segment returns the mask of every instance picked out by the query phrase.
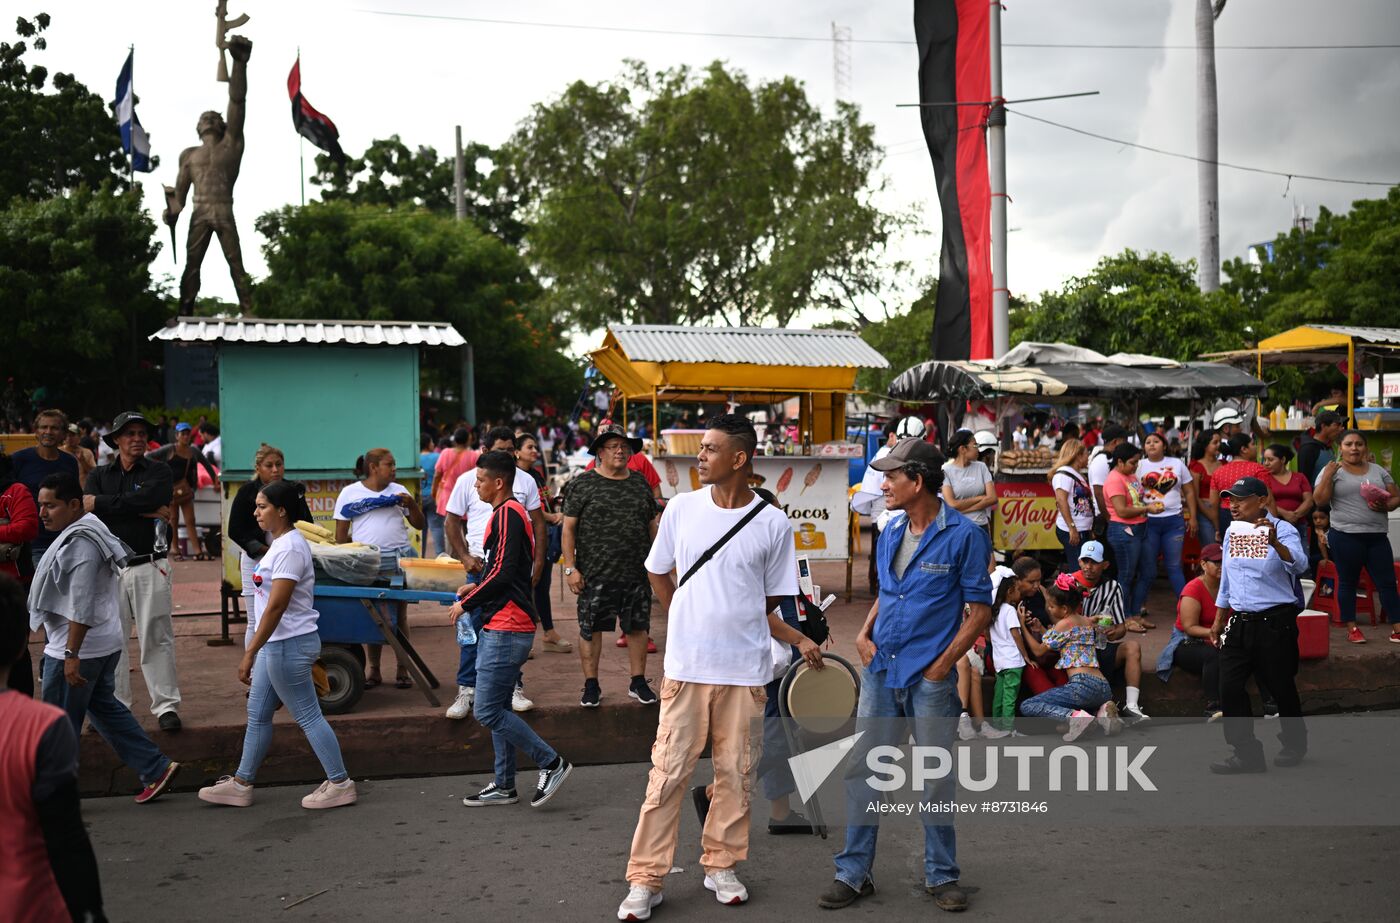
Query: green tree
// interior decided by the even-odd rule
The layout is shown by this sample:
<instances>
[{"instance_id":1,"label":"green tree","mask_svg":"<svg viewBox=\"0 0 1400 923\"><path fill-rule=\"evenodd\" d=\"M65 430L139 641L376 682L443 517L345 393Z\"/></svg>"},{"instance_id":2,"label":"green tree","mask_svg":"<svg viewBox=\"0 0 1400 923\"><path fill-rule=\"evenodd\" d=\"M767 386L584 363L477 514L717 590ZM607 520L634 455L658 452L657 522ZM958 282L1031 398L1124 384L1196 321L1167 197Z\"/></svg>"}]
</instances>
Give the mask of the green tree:
<instances>
[{"instance_id":1,"label":"green tree","mask_svg":"<svg viewBox=\"0 0 1400 923\"><path fill-rule=\"evenodd\" d=\"M833 117L825 119L792 78L755 84L717 62L698 74L685 67L652 73L640 62L630 62L618 80L596 84L575 81L555 102L536 105L507 148L519 174L529 183L528 253L550 285L549 300L558 312L586 330L614 321L669 324L716 322L750 324L769 319L783 326L801 309L814 306L838 309L863 320L860 307L888 278L884 247L903 219L879 211L870 200L883 184L875 175L881 152L854 106L841 103Z\"/></svg>"},{"instance_id":2,"label":"green tree","mask_svg":"<svg viewBox=\"0 0 1400 923\"><path fill-rule=\"evenodd\" d=\"M44 50L48 42L42 34L50 24L50 16L41 12L31 20L19 17L16 28L20 41L0 44L0 205L15 197L42 199L82 187L95 188L107 180L118 192L126 188L126 158L122 152L119 128L107 103L69 73L52 74L53 92L44 92L50 76L46 67L26 64L24 56L29 49Z\"/></svg>"},{"instance_id":3,"label":"green tree","mask_svg":"<svg viewBox=\"0 0 1400 923\"><path fill-rule=\"evenodd\" d=\"M1255 266L1241 259L1230 260L1225 267L1229 279L1225 288L1239 296L1248 313L1258 319L1260 339L1303 324L1320 323L1400 327L1400 225L1400 187L1394 187L1381 199L1355 201L1349 213L1337 215L1323 207L1310 230L1292 229L1275 237L1272 260Z\"/></svg>"},{"instance_id":4,"label":"green tree","mask_svg":"<svg viewBox=\"0 0 1400 923\"><path fill-rule=\"evenodd\" d=\"M470 222L459 222L439 214L340 201L285 208L261 215L255 226L266 238L267 277L256 290L254 312L263 317L439 321L451 322L474 346L478 405L482 413L516 404L527 406L541 395L559 402L576 392L580 377L577 365L562 354L562 331L537 306L538 287L517 251ZM425 365L439 387L453 386L459 380L455 356L445 351L427 351Z\"/></svg>"},{"instance_id":5,"label":"green tree","mask_svg":"<svg viewBox=\"0 0 1400 923\"><path fill-rule=\"evenodd\" d=\"M1127 251L1103 258L1089 274L1070 279L1059 292L1043 292L1039 301L1011 312L1011 342L1032 341L1066 342L1092 349L1107 355L1119 352L1141 353L1183 361L1196 361L1202 353L1238 348L1246 341L1246 316L1236 295L1226 292L1201 293L1195 280L1195 261L1179 262L1166 253Z\"/></svg>"},{"instance_id":6,"label":"green tree","mask_svg":"<svg viewBox=\"0 0 1400 923\"><path fill-rule=\"evenodd\" d=\"M34 202L15 200L0 215L0 297L6 334L0 352L0 367L28 390L44 387L51 402L77 412L104 413L139 402L159 403L160 376L155 369L161 351L145 339L173 313L153 289L149 266L156 254L155 227L136 193L113 194L109 184L95 191L79 185L71 194Z\"/></svg>"},{"instance_id":7,"label":"green tree","mask_svg":"<svg viewBox=\"0 0 1400 923\"><path fill-rule=\"evenodd\" d=\"M374 140L360 157L350 158L342 168L329 155L318 154L312 184L323 187L321 201L340 201L398 209L421 209L450 216L455 214L455 166L453 156L440 157L434 148L423 146L411 151L396 134L386 139ZM522 204L521 185L500 151L475 142L464 145L464 197L468 218L513 246L520 243L525 229L518 214Z\"/></svg>"}]
</instances>

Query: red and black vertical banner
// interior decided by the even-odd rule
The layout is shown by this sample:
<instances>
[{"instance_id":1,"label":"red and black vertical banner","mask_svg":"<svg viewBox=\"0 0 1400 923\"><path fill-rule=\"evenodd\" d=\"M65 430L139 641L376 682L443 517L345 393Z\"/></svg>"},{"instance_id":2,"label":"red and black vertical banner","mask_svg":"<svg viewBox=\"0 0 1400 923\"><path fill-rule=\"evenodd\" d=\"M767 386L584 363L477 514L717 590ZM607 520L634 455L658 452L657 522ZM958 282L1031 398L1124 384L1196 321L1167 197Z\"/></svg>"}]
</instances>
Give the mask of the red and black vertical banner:
<instances>
[{"instance_id":1,"label":"red and black vertical banner","mask_svg":"<svg viewBox=\"0 0 1400 923\"><path fill-rule=\"evenodd\" d=\"M329 118L315 109L303 96L301 90L300 62L298 57L288 76L288 90L292 106L292 117L296 131L318 148L326 152L340 165L344 165L346 157L338 141L338 129Z\"/></svg>"},{"instance_id":2,"label":"red and black vertical banner","mask_svg":"<svg viewBox=\"0 0 1400 923\"><path fill-rule=\"evenodd\" d=\"M989 0L914 0L914 19L919 58L919 93L923 131L933 163L943 219L939 280L931 345L934 360L992 358L992 278L990 256L990 193L986 143L987 103L990 99Z\"/></svg>"}]
</instances>

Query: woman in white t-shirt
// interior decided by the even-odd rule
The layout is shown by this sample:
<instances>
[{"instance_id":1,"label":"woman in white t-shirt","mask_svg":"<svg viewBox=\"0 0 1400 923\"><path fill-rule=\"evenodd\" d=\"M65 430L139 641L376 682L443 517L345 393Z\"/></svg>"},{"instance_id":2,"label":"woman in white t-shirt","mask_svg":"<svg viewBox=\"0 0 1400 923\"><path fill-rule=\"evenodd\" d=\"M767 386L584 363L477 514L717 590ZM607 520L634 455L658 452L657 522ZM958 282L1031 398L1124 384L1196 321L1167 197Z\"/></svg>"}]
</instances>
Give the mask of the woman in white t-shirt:
<instances>
[{"instance_id":1,"label":"woman in white t-shirt","mask_svg":"<svg viewBox=\"0 0 1400 923\"><path fill-rule=\"evenodd\" d=\"M1167 441L1161 433L1153 432L1144 438L1145 458L1139 461L1136 474L1142 487L1144 501L1162 503L1161 511L1148 514L1146 555L1142 565L1151 579L1156 573L1156 562L1160 554L1175 596L1179 598L1186 582L1182 567L1182 552L1185 536L1196 533L1197 514L1193 475L1185 459L1167 456Z\"/></svg>"},{"instance_id":2,"label":"woman in white t-shirt","mask_svg":"<svg viewBox=\"0 0 1400 923\"><path fill-rule=\"evenodd\" d=\"M321 648L317 630L318 614L314 606L314 575L311 552L307 542L295 528L291 512L304 502L305 486L297 481L277 480L263 487L256 499L255 518L273 540L254 570L254 597L247 630L252 635L238 669L239 680L250 688L247 704L248 721L240 764L236 773L198 791L201 801L247 808L252 804L254 778L271 742L273 714L281 702L301 728L326 773L328 779L301 801L304 808L321 809L353 804L357 798L356 789L345 768L337 738L321 711L311 673Z\"/></svg>"},{"instance_id":3,"label":"woman in white t-shirt","mask_svg":"<svg viewBox=\"0 0 1400 923\"><path fill-rule=\"evenodd\" d=\"M997 502L992 474L988 466L979 460L979 449L974 432L960 429L952 438L949 444L950 459L942 466L945 478L942 488L942 497L945 502L983 528L988 530L991 520L991 509Z\"/></svg>"},{"instance_id":4,"label":"woman in white t-shirt","mask_svg":"<svg viewBox=\"0 0 1400 923\"><path fill-rule=\"evenodd\" d=\"M356 460L355 475L362 479L345 486L337 497L334 513L337 544L353 541L379 547L382 556L392 554L397 558L418 556L409 543L408 524L421 531L426 522L422 509L404 486L396 481L396 460L388 448L374 448ZM382 683L381 665L383 644L368 644L365 687L372 688ZM412 681L404 664L397 664L395 686L401 689L412 688ZM399 626L405 637L410 636L406 613L400 614Z\"/></svg>"},{"instance_id":5,"label":"woman in white t-shirt","mask_svg":"<svg viewBox=\"0 0 1400 923\"><path fill-rule=\"evenodd\" d=\"M1057 507L1056 534L1065 551L1066 566L1071 570L1077 570L1081 545L1092 537L1094 515L1092 489L1082 470L1088 464L1089 450L1078 438L1066 438L1061 447L1048 478L1054 491Z\"/></svg>"}]
</instances>

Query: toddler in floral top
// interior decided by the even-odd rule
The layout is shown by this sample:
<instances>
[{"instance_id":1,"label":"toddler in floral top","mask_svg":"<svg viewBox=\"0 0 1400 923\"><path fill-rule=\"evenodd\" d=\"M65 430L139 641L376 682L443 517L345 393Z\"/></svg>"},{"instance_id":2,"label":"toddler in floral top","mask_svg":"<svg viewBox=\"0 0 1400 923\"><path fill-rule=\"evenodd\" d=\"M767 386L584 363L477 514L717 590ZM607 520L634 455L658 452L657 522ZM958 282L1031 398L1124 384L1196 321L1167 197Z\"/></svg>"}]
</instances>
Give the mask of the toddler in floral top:
<instances>
[{"instance_id":1,"label":"toddler in floral top","mask_svg":"<svg viewBox=\"0 0 1400 923\"><path fill-rule=\"evenodd\" d=\"M1052 625L1038 641L1030 631L1021 633L1031 652L1036 657L1053 650L1059 653L1058 667L1070 673L1068 682L1024 701L1019 708L1023 716L1056 718L1069 724L1063 740L1074 741L1097 719L1107 734L1115 733L1122 727L1109 684L1098 668L1096 649L1102 626L1084 616L1081 611L1084 598L1090 589L1081 582L1076 574L1066 572L1058 575L1052 584L1045 587L1046 611Z\"/></svg>"}]
</instances>

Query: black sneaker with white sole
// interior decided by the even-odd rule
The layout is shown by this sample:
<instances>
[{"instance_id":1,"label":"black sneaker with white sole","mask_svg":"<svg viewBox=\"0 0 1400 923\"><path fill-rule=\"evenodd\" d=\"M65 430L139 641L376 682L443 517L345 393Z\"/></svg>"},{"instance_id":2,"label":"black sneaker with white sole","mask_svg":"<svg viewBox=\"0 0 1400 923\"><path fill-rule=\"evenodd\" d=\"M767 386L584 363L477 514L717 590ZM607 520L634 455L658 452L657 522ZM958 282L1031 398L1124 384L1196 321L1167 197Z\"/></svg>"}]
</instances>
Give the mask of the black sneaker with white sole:
<instances>
[{"instance_id":1,"label":"black sneaker with white sole","mask_svg":"<svg viewBox=\"0 0 1400 923\"><path fill-rule=\"evenodd\" d=\"M654 705L659 701L655 693L649 686L644 677L634 677L630 683L628 696L635 699L642 705Z\"/></svg>"},{"instance_id":2,"label":"black sneaker with white sole","mask_svg":"<svg viewBox=\"0 0 1400 923\"><path fill-rule=\"evenodd\" d=\"M530 802L532 807L539 807L546 803L557 791L571 772L573 768L572 764L561 756L556 756L555 762L540 771L538 786Z\"/></svg>"},{"instance_id":3,"label":"black sneaker with white sole","mask_svg":"<svg viewBox=\"0 0 1400 923\"><path fill-rule=\"evenodd\" d=\"M585 708L596 708L600 707L601 692L599 684L597 680L586 680L580 699L580 705Z\"/></svg>"},{"instance_id":4,"label":"black sneaker with white sole","mask_svg":"<svg viewBox=\"0 0 1400 923\"><path fill-rule=\"evenodd\" d=\"M463 804L469 807L503 805L516 804L519 800L516 790L499 788L493 781L475 794L463 797Z\"/></svg>"}]
</instances>

